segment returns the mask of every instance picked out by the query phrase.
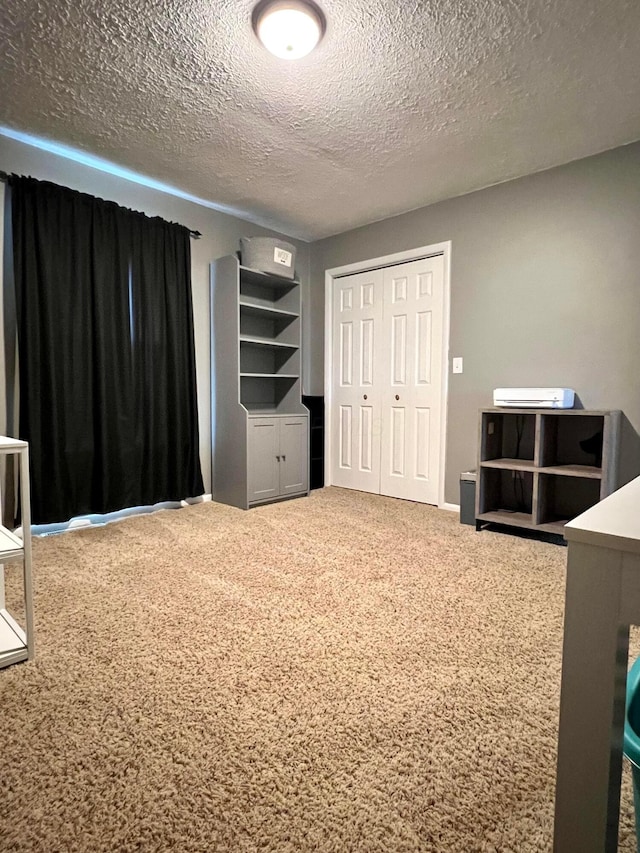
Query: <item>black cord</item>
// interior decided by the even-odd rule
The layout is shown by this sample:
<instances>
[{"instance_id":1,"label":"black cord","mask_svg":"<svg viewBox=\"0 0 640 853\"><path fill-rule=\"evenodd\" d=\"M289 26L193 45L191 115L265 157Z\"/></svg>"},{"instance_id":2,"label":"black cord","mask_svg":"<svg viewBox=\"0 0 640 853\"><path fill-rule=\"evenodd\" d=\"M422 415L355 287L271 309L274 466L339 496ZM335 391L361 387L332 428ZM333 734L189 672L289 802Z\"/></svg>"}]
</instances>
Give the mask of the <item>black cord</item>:
<instances>
[{"instance_id":1,"label":"black cord","mask_svg":"<svg viewBox=\"0 0 640 853\"><path fill-rule=\"evenodd\" d=\"M526 512L527 508L525 500L525 485L524 472L516 472L516 477L514 486L514 490L516 499L516 504L519 511Z\"/></svg>"},{"instance_id":2,"label":"black cord","mask_svg":"<svg viewBox=\"0 0 640 853\"><path fill-rule=\"evenodd\" d=\"M517 509L523 512L527 511L525 500L525 487L524 472L515 471L514 494ZM524 431L525 419L525 415L516 415L516 445L514 458L519 459L521 443Z\"/></svg>"},{"instance_id":3,"label":"black cord","mask_svg":"<svg viewBox=\"0 0 640 853\"><path fill-rule=\"evenodd\" d=\"M521 441L524 429L524 415L516 415L516 441L515 458L519 458L519 456Z\"/></svg>"}]
</instances>

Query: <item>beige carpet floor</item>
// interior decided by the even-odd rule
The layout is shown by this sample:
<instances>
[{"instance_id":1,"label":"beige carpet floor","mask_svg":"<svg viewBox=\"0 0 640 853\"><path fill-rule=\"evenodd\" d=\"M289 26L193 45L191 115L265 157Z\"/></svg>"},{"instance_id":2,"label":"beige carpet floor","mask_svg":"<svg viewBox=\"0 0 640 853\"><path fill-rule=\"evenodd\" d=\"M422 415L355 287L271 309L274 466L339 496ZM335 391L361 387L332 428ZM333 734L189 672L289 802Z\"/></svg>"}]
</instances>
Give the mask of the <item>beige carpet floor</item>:
<instances>
[{"instance_id":1,"label":"beige carpet floor","mask_svg":"<svg viewBox=\"0 0 640 853\"><path fill-rule=\"evenodd\" d=\"M104 527L35 540L37 661L0 671L0 850L12 853L118 851L325 853L526 853L551 850L566 548L460 525L456 515L426 506L332 488L314 492L311 497L245 512L212 503L130 519ZM620 850L633 850L631 797L626 773Z\"/></svg>"}]
</instances>

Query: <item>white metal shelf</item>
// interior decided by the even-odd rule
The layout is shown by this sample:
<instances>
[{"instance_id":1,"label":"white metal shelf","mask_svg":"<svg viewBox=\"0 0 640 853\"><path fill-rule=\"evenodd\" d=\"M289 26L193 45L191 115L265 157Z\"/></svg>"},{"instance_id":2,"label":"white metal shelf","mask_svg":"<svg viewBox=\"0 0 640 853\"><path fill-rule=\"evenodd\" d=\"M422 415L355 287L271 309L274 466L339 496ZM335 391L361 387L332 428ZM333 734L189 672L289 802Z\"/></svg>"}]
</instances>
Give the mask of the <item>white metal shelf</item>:
<instances>
[{"instance_id":1,"label":"white metal shelf","mask_svg":"<svg viewBox=\"0 0 640 853\"><path fill-rule=\"evenodd\" d=\"M0 452L10 453L22 450L28 448L28 443L22 440L5 436L0 436Z\"/></svg>"},{"instance_id":2,"label":"white metal shelf","mask_svg":"<svg viewBox=\"0 0 640 853\"><path fill-rule=\"evenodd\" d=\"M23 544L22 540L5 527L0 525L0 563L22 558L24 553Z\"/></svg>"},{"instance_id":3,"label":"white metal shelf","mask_svg":"<svg viewBox=\"0 0 640 853\"><path fill-rule=\"evenodd\" d=\"M13 663L19 662L28 658L28 647L26 634L5 608L0 610L0 668L7 666Z\"/></svg>"},{"instance_id":4,"label":"white metal shelf","mask_svg":"<svg viewBox=\"0 0 640 853\"><path fill-rule=\"evenodd\" d=\"M28 448L27 442L0 435L0 455L15 454L18 458L19 486L22 529L22 538L0 524L0 572L4 572L4 564L18 560L22 561L22 576L25 626L21 626L6 608L4 598L4 576L0 576L0 668L32 658L34 654L33 598L31 568L31 536L30 491Z\"/></svg>"}]
</instances>

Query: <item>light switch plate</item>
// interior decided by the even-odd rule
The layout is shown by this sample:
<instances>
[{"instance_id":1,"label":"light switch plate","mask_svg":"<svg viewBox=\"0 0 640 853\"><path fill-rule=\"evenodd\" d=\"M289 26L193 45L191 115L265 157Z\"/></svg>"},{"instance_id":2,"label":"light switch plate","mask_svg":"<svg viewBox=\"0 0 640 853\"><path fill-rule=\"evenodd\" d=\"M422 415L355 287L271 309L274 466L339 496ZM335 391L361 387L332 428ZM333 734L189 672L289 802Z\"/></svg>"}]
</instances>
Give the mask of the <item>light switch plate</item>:
<instances>
[{"instance_id":1,"label":"light switch plate","mask_svg":"<svg viewBox=\"0 0 640 853\"><path fill-rule=\"evenodd\" d=\"M452 372L455 374L459 374L463 373L463 357L455 357L452 361Z\"/></svg>"}]
</instances>

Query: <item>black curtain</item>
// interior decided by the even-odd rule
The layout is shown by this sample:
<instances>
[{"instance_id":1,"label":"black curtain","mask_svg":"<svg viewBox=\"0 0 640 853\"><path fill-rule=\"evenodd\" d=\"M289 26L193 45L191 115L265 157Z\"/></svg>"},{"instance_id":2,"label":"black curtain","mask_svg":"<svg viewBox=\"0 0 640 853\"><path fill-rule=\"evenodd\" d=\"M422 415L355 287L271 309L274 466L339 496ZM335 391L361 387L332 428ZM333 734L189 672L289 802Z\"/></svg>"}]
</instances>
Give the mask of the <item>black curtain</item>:
<instances>
[{"instance_id":1,"label":"black curtain","mask_svg":"<svg viewBox=\"0 0 640 853\"><path fill-rule=\"evenodd\" d=\"M197 496L205 491L200 470L190 269L190 237L187 229L63 187L29 178L10 176L20 384L20 437L30 442L33 522L38 523L65 521L74 516Z\"/></svg>"}]
</instances>

